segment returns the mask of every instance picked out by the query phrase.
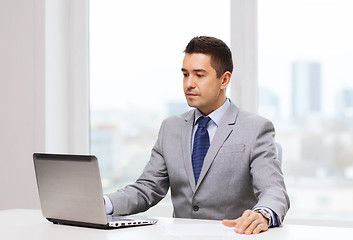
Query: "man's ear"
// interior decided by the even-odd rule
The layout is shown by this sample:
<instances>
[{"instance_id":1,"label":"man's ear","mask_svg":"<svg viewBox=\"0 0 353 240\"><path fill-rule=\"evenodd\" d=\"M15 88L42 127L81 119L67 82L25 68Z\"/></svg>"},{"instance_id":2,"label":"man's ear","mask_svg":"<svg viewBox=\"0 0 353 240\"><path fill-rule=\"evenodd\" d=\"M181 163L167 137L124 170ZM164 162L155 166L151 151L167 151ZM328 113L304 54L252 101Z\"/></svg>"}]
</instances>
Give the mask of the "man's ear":
<instances>
[{"instance_id":1,"label":"man's ear","mask_svg":"<svg viewBox=\"0 0 353 240\"><path fill-rule=\"evenodd\" d=\"M221 85L221 89L226 89L228 85L230 82L231 76L232 74L228 71L226 71L221 77L222 80Z\"/></svg>"}]
</instances>

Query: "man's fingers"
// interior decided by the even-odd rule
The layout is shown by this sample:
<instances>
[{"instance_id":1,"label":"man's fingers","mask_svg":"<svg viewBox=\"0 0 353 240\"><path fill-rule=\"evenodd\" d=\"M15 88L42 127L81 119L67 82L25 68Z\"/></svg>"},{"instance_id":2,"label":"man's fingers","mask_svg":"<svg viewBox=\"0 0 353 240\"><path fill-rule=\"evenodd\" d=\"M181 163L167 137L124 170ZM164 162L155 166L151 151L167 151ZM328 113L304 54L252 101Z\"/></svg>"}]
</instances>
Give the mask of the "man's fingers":
<instances>
[{"instance_id":1,"label":"man's fingers","mask_svg":"<svg viewBox=\"0 0 353 240\"><path fill-rule=\"evenodd\" d=\"M248 210L246 210L241 217L237 219L238 221L238 222L234 229L237 233L239 233L244 234L242 233L252 232L252 231L256 226L257 225L253 226L251 225L256 223L253 222L256 220L256 216L252 211Z\"/></svg>"},{"instance_id":2,"label":"man's fingers","mask_svg":"<svg viewBox=\"0 0 353 240\"><path fill-rule=\"evenodd\" d=\"M247 234L252 234L254 229L256 228L258 224L257 221L253 221L247 226L248 227L244 229L244 233Z\"/></svg>"},{"instance_id":3,"label":"man's fingers","mask_svg":"<svg viewBox=\"0 0 353 240\"><path fill-rule=\"evenodd\" d=\"M252 221L249 225L241 227L235 227L235 229L234 229L237 233L246 234L257 234L263 231L267 231L268 229L268 228L267 224L262 222L257 219L253 221Z\"/></svg>"},{"instance_id":4,"label":"man's fingers","mask_svg":"<svg viewBox=\"0 0 353 240\"><path fill-rule=\"evenodd\" d=\"M224 219L222 222L223 225L230 227L234 227L236 225L236 221L234 220L230 220Z\"/></svg>"},{"instance_id":5,"label":"man's fingers","mask_svg":"<svg viewBox=\"0 0 353 240\"><path fill-rule=\"evenodd\" d=\"M242 216L234 220L228 220L226 219L221 222L226 226L230 227L234 227L234 231L238 233L244 234L256 234L267 230L268 228L267 220L259 213L254 212L250 210L246 210L242 215Z\"/></svg>"},{"instance_id":6,"label":"man's fingers","mask_svg":"<svg viewBox=\"0 0 353 240\"><path fill-rule=\"evenodd\" d=\"M254 219L245 231L246 234L255 234L259 233L263 231L267 231L268 229L268 225L267 221L262 215L258 213L254 213L249 219Z\"/></svg>"},{"instance_id":7,"label":"man's fingers","mask_svg":"<svg viewBox=\"0 0 353 240\"><path fill-rule=\"evenodd\" d=\"M242 217L248 218L249 216L253 214L253 211L248 209L249 210L245 210L242 215Z\"/></svg>"},{"instance_id":8,"label":"man's fingers","mask_svg":"<svg viewBox=\"0 0 353 240\"><path fill-rule=\"evenodd\" d=\"M268 230L268 226L266 224L262 223L260 223L260 225L259 223L255 229L254 229L252 233L255 234L257 234L261 232L266 231Z\"/></svg>"}]
</instances>

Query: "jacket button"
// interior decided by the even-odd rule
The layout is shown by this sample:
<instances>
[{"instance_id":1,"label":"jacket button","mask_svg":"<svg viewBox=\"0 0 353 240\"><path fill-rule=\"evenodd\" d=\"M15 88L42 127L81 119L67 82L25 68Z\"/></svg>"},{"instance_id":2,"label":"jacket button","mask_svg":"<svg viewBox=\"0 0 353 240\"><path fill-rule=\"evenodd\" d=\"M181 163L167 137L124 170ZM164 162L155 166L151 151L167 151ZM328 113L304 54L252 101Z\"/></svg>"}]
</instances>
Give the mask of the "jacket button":
<instances>
[{"instance_id":1,"label":"jacket button","mask_svg":"<svg viewBox=\"0 0 353 240\"><path fill-rule=\"evenodd\" d=\"M198 211L199 210L199 206L195 205L192 207L193 211Z\"/></svg>"}]
</instances>

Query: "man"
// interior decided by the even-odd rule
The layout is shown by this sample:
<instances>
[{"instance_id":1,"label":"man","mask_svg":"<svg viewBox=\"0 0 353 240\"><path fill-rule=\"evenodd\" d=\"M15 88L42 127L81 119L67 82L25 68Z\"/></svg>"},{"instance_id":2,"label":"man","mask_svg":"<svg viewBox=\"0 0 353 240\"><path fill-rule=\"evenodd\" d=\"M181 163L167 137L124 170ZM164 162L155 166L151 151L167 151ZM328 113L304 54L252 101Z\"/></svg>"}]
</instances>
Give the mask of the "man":
<instances>
[{"instance_id":1,"label":"man","mask_svg":"<svg viewBox=\"0 0 353 240\"><path fill-rule=\"evenodd\" d=\"M226 89L230 81L233 68L232 55L227 45L219 39L201 36L193 38L186 47L182 68L184 92L188 105L195 108L181 115L168 118L162 123L157 141L152 150L151 157L142 174L136 182L117 192L109 194L105 197L107 205L107 211L116 215L123 215L132 214L144 211L158 203L166 194L170 186L174 212L173 217L223 220L223 224L234 228L235 232L250 234L265 231L272 226L280 226L289 207L289 201L277 155L274 139L274 129L271 122L257 115L241 110L226 97Z\"/></svg>"}]
</instances>

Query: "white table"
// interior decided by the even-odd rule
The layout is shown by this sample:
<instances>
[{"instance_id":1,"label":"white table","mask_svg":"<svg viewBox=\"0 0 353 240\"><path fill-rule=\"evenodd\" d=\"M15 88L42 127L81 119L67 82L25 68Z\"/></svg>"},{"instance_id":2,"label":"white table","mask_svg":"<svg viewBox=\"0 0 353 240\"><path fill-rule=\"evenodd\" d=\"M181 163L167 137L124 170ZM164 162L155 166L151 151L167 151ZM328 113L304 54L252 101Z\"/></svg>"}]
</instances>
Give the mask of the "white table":
<instances>
[{"instance_id":1,"label":"white table","mask_svg":"<svg viewBox=\"0 0 353 240\"><path fill-rule=\"evenodd\" d=\"M353 239L353 228L322 227L314 226L292 225L285 225L280 228L274 228L270 229L266 232L255 235L246 235L236 234L231 228L223 227L220 221L165 218L156 218L160 221L155 225L110 230L106 230L60 225L54 225L43 218L39 210L31 210L16 209L10 210L0 211L0 239L3 240L54 240L58 239L63 240L78 239L95 240L108 240L112 239L117 240L122 239L135 240L178 239L182 240L201 239L233 239L250 239L273 240L334 240Z\"/></svg>"}]
</instances>

